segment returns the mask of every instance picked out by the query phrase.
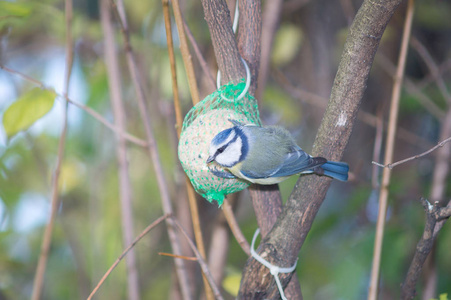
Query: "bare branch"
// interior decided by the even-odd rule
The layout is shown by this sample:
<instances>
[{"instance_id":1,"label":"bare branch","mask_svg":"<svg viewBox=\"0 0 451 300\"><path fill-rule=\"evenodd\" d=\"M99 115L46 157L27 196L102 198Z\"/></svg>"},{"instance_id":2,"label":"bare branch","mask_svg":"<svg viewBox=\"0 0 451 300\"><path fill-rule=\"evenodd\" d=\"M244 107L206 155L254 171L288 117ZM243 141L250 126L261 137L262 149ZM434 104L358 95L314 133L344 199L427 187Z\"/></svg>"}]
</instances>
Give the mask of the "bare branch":
<instances>
[{"instance_id":1,"label":"bare branch","mask_svg":"<svg viewBox=\"0 0 451 300\"><path fill-rule=\"evenodd\" d=\"M169 9L169 0L163 0L162 2L164 19L166 34L166 39L168 48L168 52L170 64L172 89L174 100L174 106L176 121L176 129L178 137L180 136L182 127L183 118L180 105L180 99L179 95L176 68L176 63L174 51L174 46L172 34L172 30L170 14Z\"/></svg>"},{"instance_id":2,"label":"bare branch","mask_svg":"<svg viewBox=\"0 0 451 300\"><path fill-rule=\"evenodd\" d=\"M375 160L380 158L381 156L383 140L383 113L381 107L378 108L377 115L378 116L377 121L375 139L373 150L373 159ZM372 184L372 188L374 191L378 189L380 185L379 184L379 177L380 173L378 168L374 167L372 169L372 176L371 180Z\"/></svg>"},{"instance_id":3,"label":"bare branch","mask_svg":"<svg viewBox=\"0 0 451 300\"><path fill-rule=\"evenodd\" d=\"M182 126L182 117L177 82L175 63L175 59L172 36L171 23L169 11L169 0L162 0L165 21L166 35L171 68L172 80L172 88L174 96L174 107L176 114L176 125L178 139L180 137ZM206 259L206 254L202 231L201 229L197 201L194 190L188 177L185 175L185 184L186 186L194 233L197 245L202 257ZM192 98L193 105L195 105L199 100L195 75L191 60L191 58L184 34L186 28L178 28L179 33L181 40L181 49L190 86L190 91ZM177 26L180 26L182 22L187 29L187 26L184 22L179 6L178 1L177 0L173 2L175 17L177 21ZM211 290L207 283L207 279L204 275L203 278L205 289L205 293L207 300L213 299L213 295ZM203 59L194 41L192 41L193 46L195 44L195 48L199 53L200 60ZM209 73L207 70L207 76Z\"/></svg>"},{"instance_id":4,"label":"bare branch","mask_svg":"<svg viewBox=\"0 0 451 300\"><path fill-rule=\"evenodd\" d=\"M205 19L209 28L219 70L221 71L222 77L222 82L224 83L244 77L244 68L240 59L240 55L232 28L232 23L229 11L225 0L217 0L213 1L201 0L204 11ZM252 64L248 63L251 69L252 69ZM243 3L240 0L240 5Z\"/></svg>"},{"instance_id":5,"label":"bare branch","mask_svg":"<svg viewBox=\"0 0 451 300\"><path fill-rule=\"evenodd\" d=\"M208 252L208 260L207 262L213 278L215 282L219 283L223 282L224 277L227 263L228 256L230 248L231 237L229 225L227 223L225 216L218 211L218 214L215 220L210 236L210 240Z\"/></svg>"},{"instance_id":6,"label":"bare branch","mask_svg":"<svg viewBox=\"0 0 451 300\"><path fill-rule=\"evenodd\" d=\"M449 201L447 206L440 209L440 213L438 215L438 220L442 220L451 217L451 201Z\"/></svg>"},{"instance_id":7,"label":"bare branch","mask_svg":"<svg viewBox=\"0 0 451 300\"><path fill-rule=\"evenodd\" d=\"M173 0L172 2L174 15L177 26L178 33L180 42L180 46L186 73L187 73L187 77L191 95L193 103L196 104L200 101L196 78L187 41L186 38L184 29L183 20L179 3L179 0Z\"/></svg>"},{"instance_id":8,"label":"bare branch","mask_svg":"<svg viewBox=\"0 0 451 300\"><path fill-rule=\"evenodd\" d=\"M328 99L295 86L291 83L288 80L280 71L274 68L272 71L272 74L275 79L292 97L296 98L305 103L307 103L318 108L325 109L327 106ZM401 127L398 127L397 132L397 137L407 142L417 146L419 145L424 147L426 149L430 143L425 139L412 132ZM377 128L378 124L378 117L370 113L360 110L358 113L358 119L369 126ZM378 54L378 57L384 56L382 54ZM440 115L444 115L443 111Z\"/></svg>"},{"instance_id":9,"label":"bare branch","mask_svg":"<svg viewBox=\"0 0 451 300\"><path fill-rule=\"evenodd\" d=\"M330 100L314 144L312 154L335 160L340 159L349 140L362 99L373 60L383 33L391 17L401 1L397 0L365 0L359 10L350 29L333 87ZM268 260L272 263L282 266L291 266L295 261L327 192L331 179L315 176L301 176L296 185L276 223L269 233L267 237L263 239L257 252L268 254ZM275 283L262 278L269 278L268 271L263 268L253 259L247 261L240 290L240 296L244 298L252 298L257 292L261 296L269 298L276 297L278 291ZM284 286L290 281L290 277L281 276L281 281ZM338 125L343 123L343 118L346 125Z\"/></svg>"},{"instance_id":10,"label":"bare branch","mask_svg":"<svg viewBox=\"0 0 451 300\"><path fill-rule=\"evenodd\" d=\"M162 256L166 256L176 258L178 258L191 261L197 261L197 258L195 257L191 257L179 255L170 254L170 253L159 252L158 255Z\"/></svg>"},{"instance_id":11,"label":"bare branch","mask_svg":"<svg viewBox=\"0 0 451 300\"><path fill-rule=\"evenodd\" d=\"M174 223L187 240L189 245L195 254L203 273L207 279L213 292L216 299L221 300L223 299L216 284L213 279L206 263L202 257L198 250L187 234L180 225L177 221L178 220L173 219Z\"/></svg>"},{"instance_id":12,"label":"bare branch","mask_svg":"<svg viewBox=\"0 0 451 300\"><path fill-rule=\"evenodd\" d=\"M213 75L208 67L207 63L204 58L194 37L188 25L184 19L183 18L184 29L185 27L186 34L193 48L199 63L207 79L207 81L209 89L213 92L216 88L216 83L215 79Z\"/></svg>"},{"instance_id":13,"label":"bare branch","mask_svg":"<svg viewBox=\"0 0 451 300\"><path fill-rule=\"evenodd\" d=\"M59 98L64 99L69 103L81 109L90 115L95 119L104 125L115 133L121 135L128 141L139 146L143 147L147 147L147 142L132 135L126 132L122 131L113 124L103 117L97 112L91 108L87 106L68 97L68 95L59 94L51 88L47 87L44 83L38 80L20 72L16 70L11 69L3 65L0 65L0 68L12 74L17 75L23 79L39 86L40 88L53 91Z\"/></svg>"},{"instance_id":14,"label":"bare branch","mask_svg":"<svg viewBox=\"0 0 451 300\"><path fill-rule=\"evenodd\" d=\"M59 205L60 201L59 196L59 178L64 154L68 120L67 116L68 106L67 101L64 105L63 116L63 125L58 145L58 150L55 169L54 170L52 179L51 202L51 210L50 217L44 232L42 243L40 256L38 262L34 280L32 296L32 300L38 300L41 296L47 262L50 250L50 246L52 238L54 223ZM65 7L66 29L66 67L64 79L64 96L67 97L68 93L73 61L73 51L72 28L73 5L71 0L65 0Z\"/></svg>"},{"instance_id":15,"label":"bare branch","mask_svg":"<svg viewBox=\"0 0 451 300\"><path fill-rule=\"evenodd\" d=\"M436 63L434 61L429 52L423 44L416 38L412 38L411 43L413 47L423 59L430 71L432 76L435 80L440 91L442 95L449 105L451 105L451 96L446 85L445 81L441 75L440 70Z\"/></svg>"},{"instance_id":16,"label":"bare branch","mask_svg":"<svg viewBox=\"0 0 451 300\"><path fill-rule=\"evenodd\" d=\"M106 279L116 267L129 251L148 233L155 227L172 215L168 214L167 214L160 217L143 230L139 236L135 238L131 244L126 248L113 264L107 271L93 290L87 299L90 300L95 294L99 289Z\"/></svg>"},{"instance_id":17,"label":"bare branch","mask_svg":"<svg viewBox=\"0 0 451 300\"><path fill-rule=\"evenodd\" d=\"M228 224L235 238L245 253L249 256L250 256L250 246L239 227L238 223L235 218L232 208L227 198L225 199L224 200L223 207L223 211Z\"/></svg>"},{"instance_id":18,"label":"bare branch","mask_svg":"<svg viewBox=\"0 0 451 300\"><path fill-rule=\"evenodd\" d=\"M391 101L385 155L384 161L387 163L393 160L398 115L401 90L408 50L408 44L412 28L413 15L414 11L414 0L409 0L408 2L405 20L402 37L401 47L398 60L398 63L394 79ZM391 175L391 169L383 169L382 179L379 196L379 205L378 216L376 226L376 231L370 281L368 300L376 300L378 295L379 279L381 259L385 222L388 203L389 187Z\"/></svg>"},{"instance_id":19,"label":"bare branch","mask_svg":"<svg viewBox=\"0 0 451 300\"><path fill-rule=\"evenodd\" d=\"M173 209L169 194L169 189L165 179L159 153L157 148L152 126L150 120L143 88L138 71L136 62L132 50L128 33L127 21L124 14L124 20L115 8L114 11L118 14L122 30L126 53L126 57L129 70L136 94L140 114L144 127L148 144L147 145L147 150L153 164L156 178L160 192L163 211L167 214L173 214ZM184 300L192 298L189 281L184 265L184 261L180 259L175 259L176 270ZM175 255L181 255L181 249L178 237L174 230L174 226L173 219L169 218L166 221L168 234L172 249ZM113 7L116 7L113 2Z\"/></svg>"},{"instance_id":20,"label":"bare branch","mask_svg":"<svg viewBox=\"0 0 451 300\"><path fill-rule=\"evenodd\" d=\"M424 93L422 92L420 87L409 78L404 78L404 87L408 93L414 96L421 106L438 120L442 120L445 114L442 109ZM381 67L389 74L394 77L395 71L395 66L383 53L379 53L376 60Z\"/></svg>"},{"instance_id":21,"label":"bare branch","mask_svg":"<svg viewBox=\"0 0 451 300\"><path fill-rule=\"evenodd\" d=\"M105 64L107 71L108 84L112 109L114 118L114 122L121 132L126 130L126 120L125 109L122 97L122 80L120 74L118 55L116 52L116 44L113 26L111 18L110 4L109 0L100 0L100 11L101 23L104 36L104 42ZM116 135L116 151L118 167L119 193L119 198L121 209L122 237L124 245L130 244L133 240L133 226L132 191L128 163L127 141L120 135ZM132 249L126 259L127 281L127 290L128 298L132 300L136 300L140 299L138 273L135 253Z\"/></svg>"},{"instance_id":22,"label":"bare branch","mask_svg":"<svg viewBox=\"0 0 451 300\"><path fill-rule=\"evenodd\" d=\"M386 165L373 161L372 162L373 164L383 168L387 168L391 169L398 165L417 159L427 155L437 149L444 146L447 143L451 141L451 137L448 138L438 143L437 145L430 149L422 153L402 160L394 163L384 164Z\"/></svg>"},{"instance_id":23,"label":"bare branch","mask_svg":"<svg viewBox=\"0 0 451 300\"><path fill-rule=\"evenodd\" d=\"M401 299L406 300L415 298L416 292L415 286L421 274L422 269L427 257L433 248L434 241L447 218L449 218L451 214L451 200L446 207L440 208L437 202L432 204L427 199L421 198L421 202L426 211L426 222L423 234L417 245L415 253L404 281L401 288Z\"/></svg>"},{"instance_id":24,"label":"bare branch","mask_svg":"<svg viewBox=\"0 0 451 300\"><path fill-rule=\"evenodd\" d=\"M259 72L257 88L255 95L257 99L260 99L263 94L263 91L266 85L267 80L269 76L271 59L271 51L273 47L273 43L276 32L279 26L280 16L281 15L283 0L273 0L271 1L267 1L265 4L262 21L261 53L260 66L260 72Z\"/></svg>"}]
</instances>

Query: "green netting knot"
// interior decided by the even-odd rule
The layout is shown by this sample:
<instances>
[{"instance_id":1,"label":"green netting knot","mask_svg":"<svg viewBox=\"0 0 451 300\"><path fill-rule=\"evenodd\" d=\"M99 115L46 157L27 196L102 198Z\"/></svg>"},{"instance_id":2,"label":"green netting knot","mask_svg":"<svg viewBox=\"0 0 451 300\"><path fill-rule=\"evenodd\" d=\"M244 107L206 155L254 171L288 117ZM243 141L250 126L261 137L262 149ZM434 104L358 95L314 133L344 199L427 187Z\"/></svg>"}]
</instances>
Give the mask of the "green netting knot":
<instances>
[{"instance_id":1,"label":"green netting knot","mask_svg":"<svg viewBox=\"0 0 451 300\"><path fill-rule=\"evenodd\" d=\"M245 87L245 83L242 79L238 84L231 83L221 86L221 88L209 95L190 110L185 117L180 138L178 149L179 159L195 190L211 203L215 199L220 207L222 205L225 195L245 189L249 184L244 181L236 179L226 179L217 177L211 173L206 163L210 143L214 136L223 130L233 126L228 119L232 119L246 124L250 123L261 125L256 99L247 93L241 99L237 99ZM216 167L221 170L220 166Z\"/></svg>"}]
</instances>

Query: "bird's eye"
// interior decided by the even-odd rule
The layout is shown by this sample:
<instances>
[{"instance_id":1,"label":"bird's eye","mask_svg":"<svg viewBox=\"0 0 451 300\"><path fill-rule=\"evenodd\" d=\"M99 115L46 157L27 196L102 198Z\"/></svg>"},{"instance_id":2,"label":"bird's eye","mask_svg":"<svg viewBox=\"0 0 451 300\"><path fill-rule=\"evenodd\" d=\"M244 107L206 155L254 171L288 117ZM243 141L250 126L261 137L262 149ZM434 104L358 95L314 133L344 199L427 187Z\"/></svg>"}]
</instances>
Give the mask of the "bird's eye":
<instances>
[{"instance_id":1,"label":"bird's eye","mask_svg":"<svg viewBox=\"0 0 451 300\"><path fill-rule=\"evenodd\" d=\"M222 153L224 152L225 148L225 146L221 146L223 147L218 148L217 152Z\"/></svg>"}]
</instances>

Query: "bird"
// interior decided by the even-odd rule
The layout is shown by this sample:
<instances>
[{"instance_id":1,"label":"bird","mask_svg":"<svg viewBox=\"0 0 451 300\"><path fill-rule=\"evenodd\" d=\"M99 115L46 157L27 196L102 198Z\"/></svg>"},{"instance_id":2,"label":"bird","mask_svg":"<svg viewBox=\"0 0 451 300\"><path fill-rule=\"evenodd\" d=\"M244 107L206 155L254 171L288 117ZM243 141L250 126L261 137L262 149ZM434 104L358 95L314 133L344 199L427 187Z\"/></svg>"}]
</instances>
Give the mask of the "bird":
<instances>
[{"instance_id":1,"label":"bird","mask_svg":"<svg viewBox=\"0 0 451 300\"><path fill-rule=\"evenodd\" d=\"M260 126L253 124L246 124L229 119L233 126L218 133L210 142L209 153L206 163L213 175L223 178L241 179L251 183L266 185L277 184L295 174L313 174L324 175L342 181L347 181L349 168L348 164L344 162L329 161L322 157L313 157L301 149L296 143L288 130L279 126ZM218 170L213 164L221 166L225 171Z\"/></svg>"}]
</instances>

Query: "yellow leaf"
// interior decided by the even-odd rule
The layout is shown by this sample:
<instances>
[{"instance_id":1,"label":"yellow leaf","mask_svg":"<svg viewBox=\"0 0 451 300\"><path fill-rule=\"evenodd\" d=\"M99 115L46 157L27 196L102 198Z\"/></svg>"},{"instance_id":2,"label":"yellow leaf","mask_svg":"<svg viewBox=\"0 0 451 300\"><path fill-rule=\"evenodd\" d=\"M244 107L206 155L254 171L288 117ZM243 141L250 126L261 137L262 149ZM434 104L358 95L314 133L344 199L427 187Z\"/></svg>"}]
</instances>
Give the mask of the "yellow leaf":
<instances>
[{"instance_id":1,"label":"yellow leaf","mask_svg":"<svg viewBox=\"0 0 451 300\"><path fill-rule=\"evenodd\" d=\"M235 297L238 295L240 285L241 277L241 273L236 272L225 277L222 284L225 291L226 291Z\"/></svg>"},{"instance_id":2,"label":"yellow leaf","mask_svg":"<svg viewBox=\"0 0 451 300\"><path fill-rule=\"evenodd\" d=\"M80 162L71 158L70 160L65 160L62 165L61 168L59 180L59 191L63 194L67 194L75 188L81 183L83 178L85 175L85 166Z\"/></svg>"},{"instance_id":3,"label":"yellow leaf","mask_svg":"<svg viewBox=\"0 0 451 300\"><path fill-rule=\"evenodd\" d=\"M278 31L273 44L272 57L272 62L277 66L284 65L290 63L294 59L298 52L302 44L303 36L302 30L298 27L293 25L282 25Z\"/></svg>"},{"instance_id":4,"label":"yellow leaf","mask_svg":"<svg viewBox=\"0 0 451 300\"><path fill-rule=\"evenodd\" d=\"M0 1L0 17L10 16L19 17L25 17L31 14L32 9L31 5L27 3L21 3L5 1Z\"/></svg>"},{"instance_id":5,"label":"yellow leaf","mask_svg":"<svg viewBox=\"0 0 451 300\"><path fill-rule=\"evenodd\" d=\"M18 100L12 103L5 111L3 117L3 125L8 138L12 137L17 133L28 128L35 122L49 112L53 106L56 95L55 91L45 90L35 88L21 96Z\"/></svg>"}]
</instances>

